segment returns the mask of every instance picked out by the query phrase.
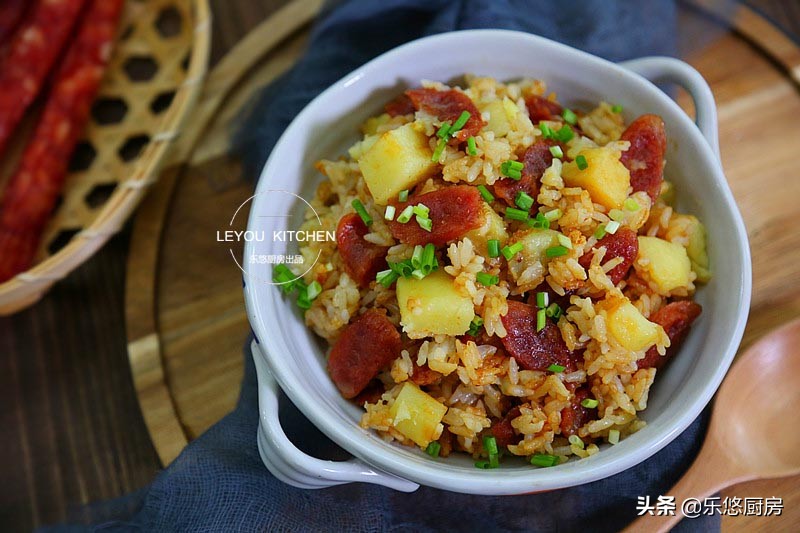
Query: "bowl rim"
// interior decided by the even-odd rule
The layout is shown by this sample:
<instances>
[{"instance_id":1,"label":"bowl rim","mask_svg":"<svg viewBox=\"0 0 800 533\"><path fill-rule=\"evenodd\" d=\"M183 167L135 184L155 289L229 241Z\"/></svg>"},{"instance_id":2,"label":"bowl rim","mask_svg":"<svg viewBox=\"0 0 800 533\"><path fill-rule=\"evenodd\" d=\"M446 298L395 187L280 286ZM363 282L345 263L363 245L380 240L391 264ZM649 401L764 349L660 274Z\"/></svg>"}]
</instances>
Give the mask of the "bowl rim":
<instances>
[{"instance_id":1,"label":"bowl rim","mask_svg":"<svg viewBox=\"0 0 800 533\"><path fill-rule=\"evenodd\" d=\"M325 416L330 407L317 405L304 391L305 387L285 365L272 365L271 361L276 350L267 328L262 329L255 282L246 284L244 290L248 317L269 368L289 398L313 424L346 450L370 465L424 485L453 491L486 495L519 494L584 484L619 473L647 459L670 443L692 423L715 394L735 355L743 334L748 314L751 294L751 265L747 235L742 218L726 180L719 160L696 126L677 104L651 82L617 64L594 55L537 35L512 30L479 29L455 31L421 38L391 49L344 76L308 103L286 129L271 152L258 181L257 191L266 189L270 177L277 171L277 156L292 131L313 117L315 110L352 84L376 71L380 72L387 59L411 53L420 47L439 46L452 46L452 40L498 38L526 41L528 45L569 53L579 62L590 62L611 70L627 84L636 86L636 92L646 91L656 95L665 105L679 111L678 127L691 143L702 143L702 161L711 171L711 181L719 183L722 194L721 201L734 220L737 254L742 260L736 273L740 279L737 301L741 304L720 364L683 413L664 422L664 426L642 446L616 458L598 462L585 460L566 464L593 463L582 467L560 470L563 466L550 469L536 469L511 475L501 469L495 472L447 468L438 462L414 463L398 454L375 447L371 440L364 438L363 429L341 425L335 416ZM255 204L251 209L249 226L256 208ZM249 252L251 243L245 245L245 257Z\"/></svg>"}]
</instances>

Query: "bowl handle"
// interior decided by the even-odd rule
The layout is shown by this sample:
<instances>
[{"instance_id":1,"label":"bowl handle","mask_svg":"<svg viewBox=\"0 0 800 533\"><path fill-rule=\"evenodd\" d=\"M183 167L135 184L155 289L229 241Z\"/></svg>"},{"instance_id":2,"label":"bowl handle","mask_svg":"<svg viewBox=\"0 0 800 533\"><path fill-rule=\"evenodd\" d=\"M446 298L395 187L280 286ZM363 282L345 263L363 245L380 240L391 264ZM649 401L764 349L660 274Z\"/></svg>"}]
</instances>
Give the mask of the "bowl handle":
<instances>
[{"instance_id":1,"label":"bowl handle","mask_svg":"<svg viewBox=\"0 0 800 533\"><path fill-rule=\"evenodd\" d=\"M260 418L258 437L259 452L265 465L278 479L292 486L307 489L317 489L354 482L362 482L382 485L402 492L412 492L419 488L418 484L385 472L372 468L356 458L346 461L330 461L317 459L304 453L290 441L281 427L279 419L278 399L279 385L270 371L258 345L253 340L251 348L258 377L259 414Z\"/></svg>"},{"instance_id":2,"label":"bowl handle","mask_svg":"<svg viewBox=\"0 0 800 533\"><path fill-rule=\"evenodd\" d=\"M719 150L717 112L713 93L705 80L698 71L683 61L670 57L655 56L640 58L622 62L619 64L654 83L663 82L672 82L684 88L693 99L696 112L696 124L719 159Z\"/></svg>"}]
</instances>

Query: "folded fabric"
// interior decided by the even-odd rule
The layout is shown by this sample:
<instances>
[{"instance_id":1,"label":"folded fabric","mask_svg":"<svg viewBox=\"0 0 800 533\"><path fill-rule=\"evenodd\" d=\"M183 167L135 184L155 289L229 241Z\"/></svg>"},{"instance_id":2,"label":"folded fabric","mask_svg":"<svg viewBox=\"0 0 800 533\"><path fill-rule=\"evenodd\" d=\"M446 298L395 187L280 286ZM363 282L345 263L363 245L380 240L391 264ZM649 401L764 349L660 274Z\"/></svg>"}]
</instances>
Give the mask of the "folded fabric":
<instances>
[{"instance_id":1,"label":"folded fabric","mask_svg":"<svg viewBox=\"0 0 800 533\"><path fill-rule=\"evenodd\" d=\"M635 518L638 497L665 495L697 455L708 417L706 412L669 446L645 462L615 476L586 485L540 494L509 497L489 497L454 494L424 487L409 495L374 485L352 484L316 491L296 489L277 480L263 467L256 445L258 414L255 374L249 348L245 349L245 378L237 408L194 442L146 489L128 497L83 509L80 521L95 521L94 529L106 531L452 531L616 531ZM676 12L672 1L633 2L600 0L571 1L459 0L350 0L328 7L313 33L307 53L291 71L263 92L237 134L236 144L254 177L287 124L313 97L348 72L381 53L407 41L434 33L473 28L502 28L526 31L554 39L613 60L675 52ZM342 458L348 455L320 433L284 397L281 418L291 439L310 453L325 458ZM719 516L707 516L682 522L677 530L719 530ZM59 526L55 531L84 530L81 526Z\"/></svg>"}]
</instances>

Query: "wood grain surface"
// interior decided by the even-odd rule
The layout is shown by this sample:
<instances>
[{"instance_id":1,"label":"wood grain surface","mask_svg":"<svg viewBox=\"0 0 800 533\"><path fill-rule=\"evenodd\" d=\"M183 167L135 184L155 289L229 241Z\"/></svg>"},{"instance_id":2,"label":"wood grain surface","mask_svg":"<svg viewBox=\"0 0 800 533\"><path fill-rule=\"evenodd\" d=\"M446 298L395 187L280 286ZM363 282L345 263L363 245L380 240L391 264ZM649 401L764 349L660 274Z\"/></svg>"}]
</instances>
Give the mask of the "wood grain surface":
<instances>
[{"instance_id":1,"label":"wood grain surface","mask_svg":"<svg viewBox=\"0 0 800 533\"><path fill-rule=\"evenodd\" d=\"M160 342L175 361L163 366L150 359L150 379L187 373L199 364L213 365L202 378L186 376L174 382L183 399L172 404L177 414L189 421L172 427L174 453L230 408L238 390L242 344L247 333L236 269L223 254L205 256L214 232L250 187L236 164L225 155L226 135L220 129L203 143L188 174L174 174L171 179L180 193L170 205L170 217L164 220L165 235L172 243L186 240L185 247L148 258L162 266L156 301L166 306L138 331L125 326L126 259L131 245L140 250L127 231L111 241L101 252L59 285L38 304L13 318L0 318L0 452L3 484L0 488L0 531L25 531L35 526L81 516L69 511L89 501L114 497L145 486L162 466L141 414L128 363L126 338L138 339L143 331L153 331L157 320L163 337L143 342ZM800 212L795 160L800 132L790 118L800 116L800 94L777 64L766 61L757 47L722 30L710 30L706 19L700 27L714 38L694 35L689 58L711 82L720 105L722 158L747 222L754 254L754 301L745 342L750 342L778 324L800 314L800 270L797 232L786 232ZM217 61L252 28L287 2L282 0L214 0L213 61ZM740 496L782 496L788 501L783 516L767 519L727 518L723 521L725 531L796 531L800 522L798 479L745 484L728 492ZM756 2L771 16L800 35L800 14L793 3L776 0ZM756 162L773 149L777 153L766 168ZM149 296L142 294L140 314L147 314ZM198 326L209 329L205 337L191 331ZM222 399L212 405L208 395ZM209 282L206 270L217 273ZM196 235L206 227L212 234ZM724 52L729 61L716 60ZM195 350L196 359L185 356ZM142 221L137 219L137 237Z\"/></svg>"},{"instance_id":2,"label":"wood grain surface","mask_svg":"<svg viewBox=\"0 0 800 533\"><path fill-rule=\"evenodd\" d=\"M0 318L0 477L0 531L28 531L34 527L71 518L80 519L77 507L92 501L113 498L145 486L162 467L144 423L133 386L127 354L124 307L125 270L130 234L128 229L110 241L102 251L60 283L41 302L14 316ZM285 4L287 0L211 0L214 16L212 65L248 31Z\"/></svg>"}]
</instances>

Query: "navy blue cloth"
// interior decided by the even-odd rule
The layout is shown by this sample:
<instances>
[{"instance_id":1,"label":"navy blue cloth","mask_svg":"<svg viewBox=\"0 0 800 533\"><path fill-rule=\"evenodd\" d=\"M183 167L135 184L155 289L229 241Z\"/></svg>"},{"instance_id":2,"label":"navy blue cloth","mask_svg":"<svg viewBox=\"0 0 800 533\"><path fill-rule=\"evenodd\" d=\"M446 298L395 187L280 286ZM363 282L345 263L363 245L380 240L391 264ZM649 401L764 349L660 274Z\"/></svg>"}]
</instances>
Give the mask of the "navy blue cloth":
<instances>
[{"instance_id":1,"label":"navy blue cloth","mask_svg":"<svg viewBox=\"0 0 800 533\"><path fill-rule=\"evenodd\" d=\"M707 420L707 411L670 445L649 460L616 476L578 487L536 495L508 497L465 496L423 487L409 495L373 485L355 484L315 491L295 489L273 478L260 461L256 445L258 417L254 366L246 347L244 380L236 409L190 445L147 489L122 499L85 508L75 520L95 522L94 530L108 531L476 531L616 531L636 517L637 497L665 495L698 453ZM338 78L380 53L409 40L434 33L471 28L504 28L528 31L566 43L615 61L650 54L675 54L676 10L672 1L635 2L599 0L576 1L448 0L351 0L330 7L313 32L308 52L290 72L264 92L237 135L237 144L253 171L260 168L279 135L304 105ZM284 397L281 417L291 438L310 453L327 458L348 456L320 433ZM683 521L679 530L719 530L719 516ZM85 526L59 526L56 531L85 531Z\"/></svg>"}]
</instances>

